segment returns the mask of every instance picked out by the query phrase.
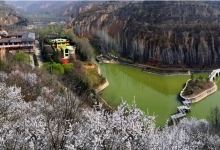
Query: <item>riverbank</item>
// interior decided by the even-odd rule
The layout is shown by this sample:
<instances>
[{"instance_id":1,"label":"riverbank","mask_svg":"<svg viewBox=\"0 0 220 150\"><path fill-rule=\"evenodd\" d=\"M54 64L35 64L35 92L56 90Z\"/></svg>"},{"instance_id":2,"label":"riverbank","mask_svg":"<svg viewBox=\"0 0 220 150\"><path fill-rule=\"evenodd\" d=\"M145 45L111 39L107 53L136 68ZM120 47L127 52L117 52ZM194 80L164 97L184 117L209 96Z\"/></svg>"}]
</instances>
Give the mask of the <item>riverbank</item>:
<instances>
[{"instance_id":1,"label":"riverbank","mask_svg":"<svg viewBox=\"0 0 220 150\"><path fill-rule=\"evenodd\" d=\"M192 73L206 72L210 72L214 69L212 68L203 69L199 68L160 68L152 66L136 63L135 64L130 62L131 61L126 61L119 58L112 57L104 55L100 55L96 56L96 61L99 63L116 64L124 65L126 66L130 66L142 69L142 71L148 73L163 76L169 76L186 75L190 75Z\"/></svg>"},{"instance_id":2,"label":"riverbank","mask_svg":"<svg viewBox=\"0 0 220 150\"><path fill-rule=\"evenodd\" d=\"M110 85L109 84L109 83L107 79L106 79L105 83L99 86L97 86L99 87L95 89L96 94L97 93L101 91Z\"/></svg>"},{"instance_id":3,"label":"riverbank","mask_svg":"<svg viewBox=\"0 0 220 150\"><path fill-rule=\"evenodd\" d=\"M184 88L182 89L180 93L180 97L183 99L182 102L183 105L182 106L178 106L177 109L178 110L177 114L171 115L172 124L175 125L177 125L179 121L179 119L183 118L186 116L186 112L189 112L191 109L190 103L195 103L200 101L206 97L217 91L218 88L215 82L209 78L207 79L209 80L203 80L200 76L199 80L198 77L196 80L188 79L186 83ZM206 90L201 90L204 88ZM212 86L212 87L209 86L213 85ZM187 94L189 93L190 95Z\"/></svg>"},{"instance_id":4,"label":"riverbank","mask_svg":"<svg viewBox=\"0 0 220 150\"><path fill-rule=\"evenodd\" d=\"M107 79L106 79L104 84L98 86L95 90L96 94L97 93L101 91L110 85L109 84L109 83ZM101 76L101 71L98 65L92 60L92 62L96 65L98 74Z\"/></svg>"},{"instance_id":5,"label":"riverbank","mask_svg":"<svg viewBox=\"0 0 220 150\"><path fill-rule=\"evenodd\" d=\"M95 89L95 92L97 96L98 101L102 103L104 109L110 110L113 108L111 106L107 104L107 103L98 93L103 90L110 85L109 84L109 83L107 79L106 79L105 83L99 86L97 86L99 87ZM99 67L96 63L96 61L95 63L92 59L92 62L96 65L97 69L99 75L101 76L101 71Z\"/></svg>"},{"instance_id":6,"label":"riverbank","mask_svg":"<svg viewBox=\"0 0 220 150\"><path fill-rule=\"evenodd\" d=\"M195 96L194 95L192 96L183 96L183 94L188 85L189 81L191 81L191 79L189 79L186 83L185 87L183 89L180 93L180 97L184 99L184 100L188 100L192 103L195 103L200 101L211 94L217 91L218 88L216 84L214 83L216 82L210 81L213 82L213 86L211 88L207 89L201 93Z\"/></svg>"}]
</instances>

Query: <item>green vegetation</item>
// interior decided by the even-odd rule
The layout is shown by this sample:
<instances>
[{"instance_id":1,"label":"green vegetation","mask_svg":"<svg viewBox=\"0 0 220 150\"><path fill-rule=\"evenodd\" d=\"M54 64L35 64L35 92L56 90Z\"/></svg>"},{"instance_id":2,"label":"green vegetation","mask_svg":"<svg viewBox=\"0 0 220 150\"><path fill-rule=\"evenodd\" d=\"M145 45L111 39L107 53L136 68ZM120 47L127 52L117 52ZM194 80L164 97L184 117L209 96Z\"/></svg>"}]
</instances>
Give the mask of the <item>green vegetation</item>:
<instances>
[{"instance_id":1,"label":"green vegetation","mask_svg":"<svg viewBox=\"0 0 220 150\"><path fill-rule=\"evenodd\" d=\"M99 75L97 71L97 66L96 66L90 61L89 61L92 55L93 49L93 48L90 44L88 39L86 38L80 38L76 36L72 30L62 30L61 33L61 37L66 36L70 41L70 43L72 43L76 44L77 49L76 50L76 59L71 59L71 58L67 61L71 63L65 63L62 61L62 57L60 53L50 46L50 41L49 43L50 38L43 35L40 35L40 42L42 49L41 53L43 57L45 62L42 67L49 72L54 75L57 75L61 83L79 95L84 95L82 94L91 95L92 92L93 94L93 101L91 101L91 105L95 100L96 102L96 95L94 91L96 91L94 89L105 82L105 78L104 77ZM54 28L52 26L48 29L48 34L50 34ZM40 32L43 33L44 31Z\"/></svg>"},{"instance_id":2,"label":"green vegetation","mask_svg":"<svg viewBox=\"0 0 220 150\"><path fill-rule=\"evenodd\" d=\"M69 63L61 65L63 66L65 72L70 71L72 68L73 70L73 63Z\"/></svg>"},{"instance_id":3,"label":"green vegetation","mask_svg":"<svg viewBox=\"0 0 220 150\"><path fill-rule=\"evenodd\" d=\"M39 34L42 36L47 36L45 37L49 36L47 37L53 36L62 37L66 37L65 31L61 28L63 28L63 25L55 24L53 25L49 25L44 28L41 30L40 30Z\"/></svg>"},{"instance_id":4,"label":"green vegetation","mask_svg":"<svg viewBox=\"0 0 220 150\"><path fill-rule=\"evenodd\" d=\"M192 72L191 77L191 79L194 80L194 74Z\"/></svg>"},{"instance_id":5,"label":"green vegetation","mask_svg":"<svg viewBox=\"0 0 220 150\"><path fill-rule=\"evenodd\" d=\"M87 62L83 62L84 70L86 77L90 86L90 87L95 88L96 88L100 85L105 83L105 78L101 75L99 75L97 70L98 70L96 65L93 62L89 61L85 61Z\"/></svg>"},{"instance_id":6,"label":"green vegetation","mask_svg":"<svg viewBox=\"0 0 220 150\"><path fill-rule=\"evenodd\" d=\"M43 68L44 68L50 72L51 73L56 75L60 75L65 73L66 72L71 70L72 68L73 70L73 64L71 63L66 64L62 64L54 62L50 63L51 62L47 62L43 64Z\"/></svg>"},{"instance_id":7,"label":"green vegetation","mask_svg":"<svg viewBox=\"0 0 220 150\"><path fill-rule=\"evenodd\" d=\"M210 110L210 113L208 117L208 120L212 126L215 133L220 131L220 110L218 106L214 106L216 107L212 107Z\"/></svg>"},{"instance_id":8,"label":"green vegetation","mask_svg":"<svg viewBox=\"0 0 220 150\"><path fill-rule=\"evenodd\" d=\"M17 51L14 55L13 58L13 62L18 63L25 63L30 64L31 62L29 55L23 52L21 52Z\"/></svg>"},{"instance_id":9,"label":"green vegetation","mask_svg":"<svg viewBox=\"0 0 220 150\"><path fill-rule=\"evenodd\" d=\"M42 47L42 42L40 42L41 46L43 49L41 50L41 54L45 62L50 62L52 61L51 57L52 55L51 51L49 54L49 50L43 46Z\"/></svg>"},{"instance_id":10,"label":"green vegetation","mask_svg":"<svg viewBox=\"0 0 220 150\"><path fill-rule=\"evenodd\" d=\"M70 29L66 31L66 35L68 39L72 40L77 46L76 53L79 57L81 61L85 61L91 59L92 55L92 54L94 51L94 50L89 41L88 38L82 37L83 38L78 37L74 34L73 30Z\"/></svg>"},{"instance_id":11,"label":"green vegetation","mask_svg":"<svg viewBox=\"0 0 220 150\"><path fill-rule=\"evenodd\" d=\"M39 66L36 54L33 54L34 65L37 66Z\"/></svg>"}]
</instances>

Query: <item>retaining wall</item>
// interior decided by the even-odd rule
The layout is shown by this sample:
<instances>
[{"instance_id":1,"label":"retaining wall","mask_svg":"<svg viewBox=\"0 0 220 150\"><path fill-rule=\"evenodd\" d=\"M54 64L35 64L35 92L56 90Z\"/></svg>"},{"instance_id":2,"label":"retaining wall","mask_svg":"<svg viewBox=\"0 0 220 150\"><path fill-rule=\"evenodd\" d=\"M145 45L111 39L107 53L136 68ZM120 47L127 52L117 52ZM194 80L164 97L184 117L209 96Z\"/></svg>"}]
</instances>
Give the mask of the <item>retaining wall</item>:
<instances>
[{"instance_id":1,"label":"retaining wall","mask_svg":"<svg viewBox=\"0 0 220 150\"><path fill-rule=\"evenodd\" d=\"M206 90L200 94L196 96L192 97L186 97L182 95L184 91L188 84L188 82L192 79L188 79L190 80L187 80L186 84L182 91L181 90L180 95L184 100L188 100L192 103L198 102L209 95L215 92L216 90L217 92L217 88L218 88L216 84L214 84L216 83L212 81L214 85L214 86Z\"/></svg>"},{"instance_id":2,"label":"retaining wall","mask_svg":"<svg viewBox=\"0 0 220 150\"><path fill-rule=\"evenodd\" d=\"M95 89L96 94L97 93L101 91L106 88L109 84L108 80L106 78L106 82L98 87L98 88Z\"/></svg>"}]
</instances>

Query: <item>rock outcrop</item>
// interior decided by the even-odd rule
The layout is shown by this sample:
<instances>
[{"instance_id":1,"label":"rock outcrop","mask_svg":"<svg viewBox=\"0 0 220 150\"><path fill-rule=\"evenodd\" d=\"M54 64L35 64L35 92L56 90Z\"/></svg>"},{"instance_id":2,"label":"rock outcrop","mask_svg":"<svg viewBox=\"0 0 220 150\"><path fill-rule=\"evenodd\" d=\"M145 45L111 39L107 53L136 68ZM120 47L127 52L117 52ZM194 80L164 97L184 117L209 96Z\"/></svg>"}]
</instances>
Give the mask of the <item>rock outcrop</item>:
<instances>
[{"instance_id":1,"label":"rock outcrop","mask_svg":"<svg viewBox=\"0 0 220 150\"><path fill-rule=\"evenodd\" d=\"M95 36L101 38L106 45L105 51L108 52L112 50L124 57L131 58L134 62L138 62L165 67L175 66L178 67L182 66L199 67L211 67L220 66L220 39L219 25L220 19L220 2L154 2L146 1L144 2L106 2L100 5L96 5L85 11L73 19L72 24L76 33L81 36Z\"/></svg>"},{"instance_id":2,"label":"rock outcrop","mask_svg":"<svg viewBox=\"0 0 220 150\"><path fill-rule=\"evenodd\" d=\"M4 26L2 27L12 25L16 23L23 22L24 20L24 18L20 17L18 14L13 8L6 4L5 3L4 1L0 1L0 26Z\"/></svg>"}]
</instances>

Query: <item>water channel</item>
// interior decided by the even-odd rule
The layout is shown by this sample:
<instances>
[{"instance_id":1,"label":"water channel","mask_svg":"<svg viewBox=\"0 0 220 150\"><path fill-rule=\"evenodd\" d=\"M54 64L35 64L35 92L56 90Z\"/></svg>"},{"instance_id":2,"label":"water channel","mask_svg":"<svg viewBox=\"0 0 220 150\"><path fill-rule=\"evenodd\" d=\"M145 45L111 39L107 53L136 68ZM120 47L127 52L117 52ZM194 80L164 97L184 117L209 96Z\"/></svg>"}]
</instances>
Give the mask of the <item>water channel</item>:
<instances>
[{"instance_id":1,"label":"water channel","mask_svg":"<svg viewBox=\"0 0 220 150\"><path fill-rule=\"evenodd\" d=\"M181 105L179 94L185 83L190 77L185 75L181 76L161 76L153 74L142 72L141 69L133 67L120 65L116 64L98 64L101 70L102 75L107 78L110 84L107 88L102 91L102 96L106 101L112 105L116 105L120 103L122 98L129 104L132 104L132 101L135 99L138 108L152 115L157 115L156 122L157 125L163 125L169 117L177 111L177 106ZM190 113L186 114L189 117L193 116L199 119L203 118L207 118L209 114L210 108L216 106L216 105L220 106L220 89L217 92L211 95L199 102L191 105L192 108ZM194 75L195 78L201 75L205 78L210 74L208 73L199 73ZM218 87L220 87L220 82L217 82Z\"/></svg>"}]
</instances>

